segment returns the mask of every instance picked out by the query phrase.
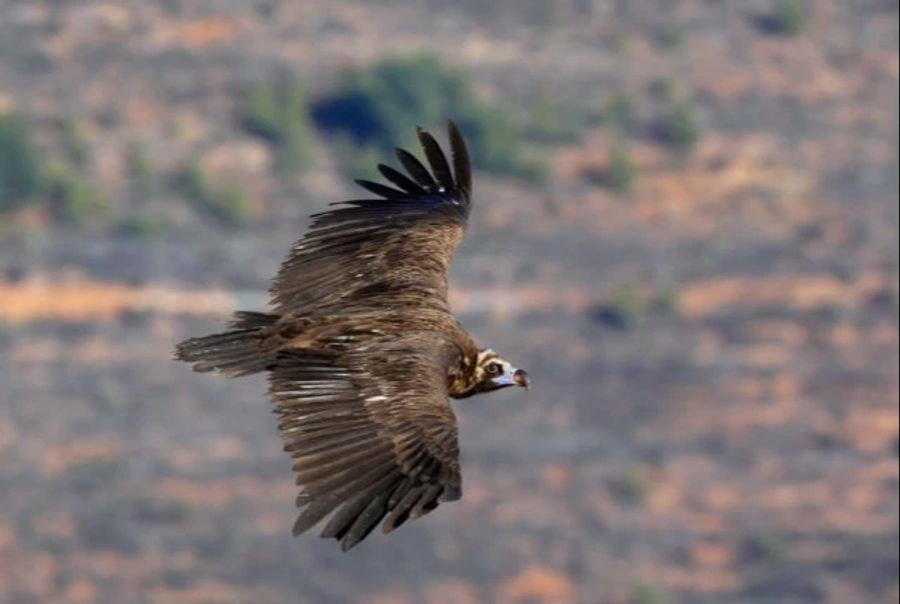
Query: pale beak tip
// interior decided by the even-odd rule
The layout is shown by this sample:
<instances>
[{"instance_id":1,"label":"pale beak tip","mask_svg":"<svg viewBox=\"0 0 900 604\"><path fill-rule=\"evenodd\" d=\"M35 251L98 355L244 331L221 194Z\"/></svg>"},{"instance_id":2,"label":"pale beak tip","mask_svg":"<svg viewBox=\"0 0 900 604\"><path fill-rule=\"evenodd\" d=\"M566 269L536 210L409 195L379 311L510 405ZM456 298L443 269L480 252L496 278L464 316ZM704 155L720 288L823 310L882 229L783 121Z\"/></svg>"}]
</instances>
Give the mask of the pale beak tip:
<instances>
[{"instance_id":1,"label":"pale beak tip","mask_svg":"<svg viewBox=\"0 0 900 604\"><path fill-rule=\"evenodd\" d=\"M514 372L513 377L514 382L519 386L530 390L530 379L528 375L524 370L519 369Z\"/></svg>"}]
</instances>

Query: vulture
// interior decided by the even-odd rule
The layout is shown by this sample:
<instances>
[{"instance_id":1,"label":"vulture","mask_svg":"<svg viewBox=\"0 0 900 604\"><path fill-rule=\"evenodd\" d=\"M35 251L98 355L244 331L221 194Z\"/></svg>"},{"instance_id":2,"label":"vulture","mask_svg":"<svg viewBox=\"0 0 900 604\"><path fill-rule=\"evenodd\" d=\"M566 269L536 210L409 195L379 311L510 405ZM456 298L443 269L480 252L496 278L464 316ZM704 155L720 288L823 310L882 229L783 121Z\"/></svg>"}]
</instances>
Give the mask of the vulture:
<instances>
[{"instance_id":1,"label":"vulture","mask_svg":"<svg viewBox=\"0 0 900 604\"><path fill-rule=\"evenodd\" d=\"M406 173L382 163L377 167L388 184L357 180L369 197L332 204L338 207L314 215L307 233L295 244L272 282L269 312L236 312L226 332L184 340L175 347L175 358L192 364L194 371L219 373L233 378L265 371L285 450L291 456L300 492L295 503L302 509L292 529L297 536L328 517L320 536L337 539L345 552L363 540L380 523L385 533L462 495L456 419L448 398L460 399L512 386L529 387L529 376L488 348L480 349L453 315L448 303L448 267L465 230L471 207L472 191L470 159L464 139L454 122L448 122L449 158L432 135L418 127L417 132L428 168L408 150L396 149L396 156Z\"/></svg>"}]
</instances>

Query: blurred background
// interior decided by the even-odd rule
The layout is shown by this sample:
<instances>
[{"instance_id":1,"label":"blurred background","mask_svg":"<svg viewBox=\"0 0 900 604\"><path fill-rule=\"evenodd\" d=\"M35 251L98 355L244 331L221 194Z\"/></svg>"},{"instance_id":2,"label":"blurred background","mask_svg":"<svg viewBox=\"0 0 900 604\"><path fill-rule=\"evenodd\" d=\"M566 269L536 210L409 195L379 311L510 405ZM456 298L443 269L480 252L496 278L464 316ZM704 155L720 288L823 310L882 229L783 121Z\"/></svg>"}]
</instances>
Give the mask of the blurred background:
<instances>
[{"instance_id":1,"label":"blurred background","mask_svg":"<svg viewBox=\"0 0 900 604\"><path fill-rule=\"evenodd\" d=\"M86 0L71 2L2 0L0 18L0 602L232 602L513 603L894 603L898 601L898 6L897 0L503 0L350 2L345 0ZM232 309L262 309L269 278L314 211L359 194L349 179L367 175L420 125L439 131L450 116L467 132L477 168L475 216L452 273L454 308L474 336L530 371L536 387L458 403L466 497L385 538L376 533L348 556L313 535L291 538L296 489L260 376L232 381L194 373L168 356L176 340L220 329Z\"/></svg>"}]
</instances>

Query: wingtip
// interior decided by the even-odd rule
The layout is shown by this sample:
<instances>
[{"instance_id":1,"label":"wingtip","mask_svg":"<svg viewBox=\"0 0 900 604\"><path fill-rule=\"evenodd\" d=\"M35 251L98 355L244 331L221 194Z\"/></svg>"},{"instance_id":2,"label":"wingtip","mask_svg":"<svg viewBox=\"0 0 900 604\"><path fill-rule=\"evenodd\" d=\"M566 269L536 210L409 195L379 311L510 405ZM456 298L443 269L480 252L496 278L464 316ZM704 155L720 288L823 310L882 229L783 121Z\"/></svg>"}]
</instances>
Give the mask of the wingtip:
<instances>
[{"instance_id":1,"label":"wingtip","mask_svg":"<svg viewBox=\"0 0 900 604\"><path fill-rule=\"evenodd\" d=\"M301 535L305 530L305 528L301 527L300 518L295 520L291 533L293 537L297 537Z\"/></svg>"},{"instance_id":2,"label":"wingtip","mask_svg":"<svg viewBox=\"0 0 900 604\"><path fill-rule=\"evenodd\" d=\"M420 125L416 125L415 130L416 128L416 134L421 144L425 144L425 139L433 139L433 137L429 131Z\"/></svg>"},{"instance_id":3,"label":"wingtip","mask_svg":"<svg viewBox=\"0 0 900 604\"><path fill-rule=\"evenodd\" d=\"M472 189L471 160L465 140L458 126L452 119L447 119L448 136L450 143L455 179L458 185L467 195L471 195Z\"/></svg>"}]
</instances>

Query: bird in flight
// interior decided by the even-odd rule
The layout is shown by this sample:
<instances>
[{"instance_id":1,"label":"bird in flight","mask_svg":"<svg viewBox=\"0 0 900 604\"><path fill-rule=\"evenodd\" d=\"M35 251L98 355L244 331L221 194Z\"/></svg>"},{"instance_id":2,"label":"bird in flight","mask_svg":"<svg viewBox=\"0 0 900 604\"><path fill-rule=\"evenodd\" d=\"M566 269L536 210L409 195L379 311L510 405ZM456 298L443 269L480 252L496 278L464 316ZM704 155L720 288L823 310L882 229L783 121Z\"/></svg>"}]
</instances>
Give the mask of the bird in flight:
<instances>
[{"instance_id":1,"label":"bird in flight","mask_svg":"<svg viewBox=\"0 0 900 604\"><path fill-rule=\"evenodd\" d=\"M237 312L227 332L184 340L176 346L175 358L192 364L196 372L216 372L232 377L266 371L285 450L292 456L300 492L296 504L302 510L292 529L297 536L329 516L320 536L337 539L345 552L357 544L380 523L385 533L436 508L440 502L457 501L462 493L456 418L447 398L459 399L512 386L529 387L529 375L489 349L480 349L451 313L447 298L447 272L452 257L463 236L470 210L472 193L470 159L463 137L455 124L448 121L449 161L434 138L420 128L417 134L430 170L411 153L400 148L395 153L406 174L383 163L377 168L390 185L363 180L355 181L375 197L339 202L337 208L314 215L309 229L292 249L271 285L271 313Z\"/></svg>"}]
</instances>

